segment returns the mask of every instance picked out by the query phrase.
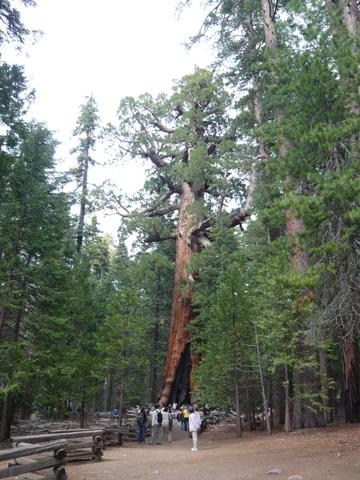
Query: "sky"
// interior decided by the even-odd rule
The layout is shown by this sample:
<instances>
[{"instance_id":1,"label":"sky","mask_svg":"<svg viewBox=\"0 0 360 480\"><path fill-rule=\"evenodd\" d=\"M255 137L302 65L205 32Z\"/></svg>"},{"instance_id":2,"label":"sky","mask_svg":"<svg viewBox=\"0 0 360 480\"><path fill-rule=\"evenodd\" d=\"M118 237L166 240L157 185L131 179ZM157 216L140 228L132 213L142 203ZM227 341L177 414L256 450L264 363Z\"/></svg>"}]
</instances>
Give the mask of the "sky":
<instances>
[{"instance_id":1,"label":"sky","mask_svg":"<svg viewBox=\"0 0 360 480\"><path fill-rule=\"evenodd\" d=\"M60 143L57 154L60 169L66 169L70 164L75 165L75 158L70 158L71 141L80 106L91 93L97 102L101 120L103 124L114 120L120 99L128 95L136 96L145 92L156 94L160 92L170 92L173 80L192 72L195 66L203 67L211 63L212 55L209 45L201 44L189 51L183 45L190 36L197 33L204 18L204 13L199 2L184 11L180 17L176 9L179 0L60 0L38 0L35 8L20 8L23 21L27 28L43 32L36 41L27 41L21 52L17 54L12 46L3 53L2 58L9 62L23 64L30 86L36 90L36 100L30 112L36 120L45 122ZM127 192L132 193L140 187L144 179L144 166L132 164L126 166L98 167L90 173L90 181L96 184L109 177ZM101 219L103 229L113 235L116 231L118 219ZM97 160L102 163L106 160L104 151L100 149Z\"/></svg>"}]
</instances>

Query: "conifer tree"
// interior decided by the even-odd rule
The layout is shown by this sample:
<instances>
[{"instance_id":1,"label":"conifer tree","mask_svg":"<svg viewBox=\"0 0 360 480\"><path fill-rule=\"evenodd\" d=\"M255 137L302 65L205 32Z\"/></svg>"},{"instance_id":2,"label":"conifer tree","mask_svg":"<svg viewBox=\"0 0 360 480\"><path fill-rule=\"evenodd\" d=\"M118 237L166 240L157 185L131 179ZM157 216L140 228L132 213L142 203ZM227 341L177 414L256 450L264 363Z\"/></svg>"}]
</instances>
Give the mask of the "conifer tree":
<instances>
[{"instance_id":1,"label":"conifer tree","mask_svg":"<svg viewBox=\"0 0 360 480\"><path fill-rule=\"evenodd\" d=\"M80 113L74 133L75 136L79 137L79 145L73 149L72 153L77 153L78 165L76 171L76 181L81 190L80 199L80 209L77 232L77 251L80 255L83 242L85 221L85 217L88 203L88 177L90 164L94 166L95 162L91 155L95 148L97 131L99 119L97 106L94 99L91 95L80 109Z\"/></svg>"},{"instance_id":2,"label":"conifer tree","mask_svg":"<svg viewBox=\"0 0 360 480\"><path fill-rule=\"evenodd\" d=\"M187 269L193 252L208 244L207 231L212 226L211 211L225 204L230 191L238 180L234 177L229 180L234 167L234 144L224 117L229 100L219 81L209 71L199 70L178 82L171 97L160 95L156 100L147 94L137 99L127 98L122 101L119 110L120 125L115 132L115 137L119 142L120 152L133 158L138 157L149 160L155 169L146 186L151 196L141 215L142 221L141 230L148 234L144 241L176 240L176 268L172 304L171 321L167 360L161 397L161 402L165 404L172 400L183 401L189 398L189 373L191 369L191 353L187 326L194 317L191 301L191 287L185 291L184 287L188 280L189 273ZM237 212L230 216L228 224L236 225L243 216L243 212ZM129 210L125 208L122 216L129 217ZM182 385L180 390L175 385Z\"/></svg>"},{"instance_id":3,"label":"conifer tree","mask_svg":"<svg viewBox=\"0 0 360 480\"><path fill-rule=\"evenodd\" d=\"M0 276L3 287L1 295L1 334L3 359L2 366L2 376L4 380L2 390L4 400L2 412L1 439L8 438L10 425L17 394L24 391L27 368L25 360L31 350L31 335L32 327L48 289L47 281L51 265L56 266L57 262L61 262L59 244L66 236L65 230L68 226L67 203L65 196L57 191L57 181L54 175L54 163L53 159L55 144L49 132L41 125L34 124L28 125L24 124L20 133L18 154L9 156L9 169L2 197L2 212L0 225L2 252ZM18 355L17 360L12 367L12 354ZM53 274L56 275L59 269L55 268Z\"/></svg>"}]
</instances>

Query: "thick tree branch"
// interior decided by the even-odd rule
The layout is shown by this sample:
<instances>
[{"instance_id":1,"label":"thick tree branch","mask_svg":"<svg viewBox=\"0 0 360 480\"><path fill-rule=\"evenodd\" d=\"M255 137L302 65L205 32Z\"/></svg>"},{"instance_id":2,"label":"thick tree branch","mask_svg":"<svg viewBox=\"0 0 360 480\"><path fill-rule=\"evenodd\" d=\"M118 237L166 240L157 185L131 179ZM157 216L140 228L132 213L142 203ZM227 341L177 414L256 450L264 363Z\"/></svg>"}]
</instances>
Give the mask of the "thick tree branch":
<instances>
[{"instance_id":1,"label":"thick tree branch","mask_svg":"<svg viewBox=\"0 0 360 480\"><path fill-rule=\"evenodd\" d=\"M147 159L148 157L154 165L159 168L164 167L169 165L164 159L162 156L158 155L155 149L152 148L148 150L147 149L145 153L144 151L144 155Z\"/></svg>"},{"instance_id":2,"label":"thick tree branch","mask_svg":"<svg viewBox=\"0 0 360 480\"><path fill-rule=\"evenodd\" d=\"M120 197L116 195L113 191L111 191L107 194L111 197L112 201L109 208L114 211L115 211L115 215L116 214L123 218L127 218L131 216L131 213L128 208L123 205Z\"/></svg>"},{"instance_id":3,"label":"thick tree branch","mask_svg":"<svg viewBox=\"0 0 360 480\"><path fill-rule=\"evenodd\" d=\"M174 128L168 127L164 125L159 121L155 121L154 124L158 129L165 133L169 133L170 134L175 132L177 130Z\"/></svg>"},{"instance_id":4,"label":"thick tree branch","mask_svg":"<svg viewBox=\"0 0 360 480\"><path fill-rule=\"evenodd\" d=\"M211 26L217 12L220 8L222 6L222 2L220 0L215 6L206 16L195 37L192 39L193 43L198 42L206 33ZM188 0L184 5L190 3Z\"/></svg>"},{"instance_id":5,"label":"thick tree branch","mask_svg":"<svg viewBox=\"0 0 360 480\"><path fill-rule=\"evenodd\" d=\"M152 124L155 126L161 131L165 133L173 133L177 130L175 128L169 127L168 127L162 123L157 115L148 107L144 106L144 108L155 120L156 121Z\"/></svg>"},{"instance_id":6,"label":"thick tree branch","mask_svg":"<svg viewBox=\"0 0 360 480\"><path fill-rule=\"evenodd\" d=\"M272 19L275 20L276 15L279 5L279 0L276 0L274 7L273 5Z\"/></svg>"},{"instance_id":7,"label":"thick tree branch","mask_svg":"<svg viewBox=\"0 0 360 480\"><path fill-rule=\"evenodd\" d=\"M165 215L168 213L178 210L179 210L180 206L179 204L175 204L163 208L161 209L155 210L155 209L147 213L147 216L150 217L164 216Z\"/></svg>"},{"instance_id":8,"label":"thick tree branch","mask_svg":"<svg viewBox=\"0 0 360 480\"><path fill-rule=\"evenodd\" d=\"M207 218L193 227L190 231L190 236L196 239L201 238L199 237L204 237L204 232L208 231L214 224L215 222L213 219ZM231 213L229 217L229 227L231 228L241 224L250 214L250 211L239 210Z\"/></svg>"},{"instance_id":9,"label":"thick tree branch","mask_svg":"<svg viewBox=\"0 0 360 480\"><path fill-rule=\"evenodd\" d=\"M175 193L180 194L181 192L181 188L180 186L173 183L171 179L170 179L166 176L161 174L159 177L167 186L172 193Z\"/></svg>"}]
</instances>

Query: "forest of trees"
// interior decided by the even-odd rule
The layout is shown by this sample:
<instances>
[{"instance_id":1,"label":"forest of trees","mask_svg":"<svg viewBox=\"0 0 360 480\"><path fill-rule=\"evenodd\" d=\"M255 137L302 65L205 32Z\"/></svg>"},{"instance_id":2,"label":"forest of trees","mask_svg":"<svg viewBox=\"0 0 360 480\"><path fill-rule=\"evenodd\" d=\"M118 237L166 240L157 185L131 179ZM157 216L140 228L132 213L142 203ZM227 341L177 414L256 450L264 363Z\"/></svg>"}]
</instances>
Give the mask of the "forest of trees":
<instances>
[{"instance_id":1,"label":"forest of trees","mask_svg":"<svg viewBox=\"0 0 360 480\"><path fill-rule=\"evenodd\" d=\"M95 99L91 95L82 103L74 130L73 169L60 173L54 159L57 143L46 126L25 115L34 97L22 67L0 62L0 441L9 437L12 423L35 412L48 418L61 418L76 407L83 427L87 413L138 404L192 401L238 412L238 435L241 431L240 417L245 415L251 428L256 413L269 411L268 428L292 429L325 425L337 419L360 422L360 167L360 23L359 0L207 0L200 28L189 43L209 42L216 51L216 61L206 69L198 68L173 83L172 92L123 98L118 109L118 121L103 127ZM148 173L143 188L131 198L119 190L115 179L93 189L88 180L100 141L109 144L120 175L123 162L140 160ZM29 32L10 0L0 2L0 47L8 42L22 43ZM116 216L119 225L117 241L100 232L96 215L101 209ZM22 0L23 5L36 8L32 0ZM183 9L197 1L186 0Z\"/></svg>"}]
</instances>

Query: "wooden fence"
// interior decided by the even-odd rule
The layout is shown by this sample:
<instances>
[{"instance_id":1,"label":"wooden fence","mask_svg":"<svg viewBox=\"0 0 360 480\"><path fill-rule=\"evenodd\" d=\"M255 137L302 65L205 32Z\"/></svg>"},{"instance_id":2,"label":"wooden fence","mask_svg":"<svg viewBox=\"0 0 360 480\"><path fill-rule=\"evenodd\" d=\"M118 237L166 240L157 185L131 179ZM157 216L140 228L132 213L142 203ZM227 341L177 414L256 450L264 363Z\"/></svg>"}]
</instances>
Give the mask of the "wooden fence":
<instances>
[{"instance_id":1,"label":"wooden fence","mask_svg":"<svg viewBox=\"0 0 360 480\"><path fill-rule=\"evenodd\" d=\"M9 460L13 461L4 468L0 468L0 479L15 476L19 479L36 480L46 479L67 480L67 476L63 466L67 460L67 454L66 449L69 443L64 439L59 439L54 441L48 442L42 444L38 443L29 444L21 443L17 447L0 451L0 461ZM53 469L42 474L36 474L32 473L49 469ZM29 457L40 454L40 458L27 458Z\"/></svg>"},{"instance_id":2,"label":"wooden fence","mask_svg":"<svg viewBox=\"0 0 360 480\"><path fill-rule=\"evenodd\" d=\"M122 445L123 440L128 441L136 441L138 433L138 427L134 421L121 427L113 425L100 429L74 429L70 430L66 429L48 430L34 434L18 435L11 437L12 448L0 451L0 462L11 460L7 467L0 468L0 479L16 476L18 480L67 480L67 476L64 468L65 464L72 461L87 460L102 460L103 450L110 445Z\"/></svg>"},{"instance_id":3,"label":"wooden fence","mask_svg":"<svg viewBox=\"0 0 360 480\"><path fill-rule=\"evenodd\" d=\"M75 460L93 459L99 461L103 455L104 443L104 439L103 430L80 430L64 431L54 431L50 433L31 435L16 436L11 438L12 445L16 447L20 444L30 444L42 442L48 442L58 440L67 440L66 453L67 459L68 461Z\"/></svg>"}]
</instances>

